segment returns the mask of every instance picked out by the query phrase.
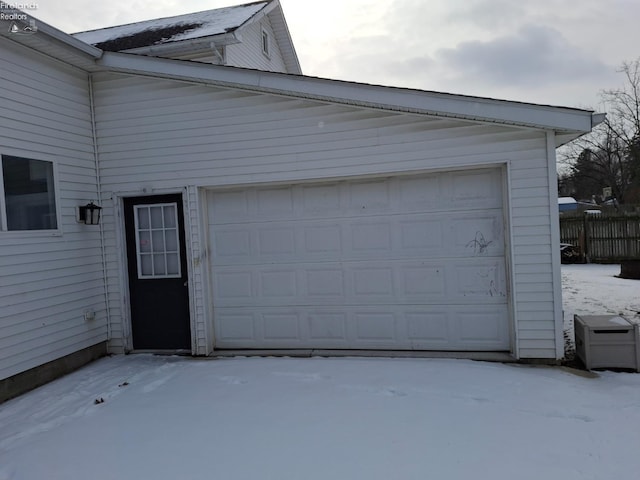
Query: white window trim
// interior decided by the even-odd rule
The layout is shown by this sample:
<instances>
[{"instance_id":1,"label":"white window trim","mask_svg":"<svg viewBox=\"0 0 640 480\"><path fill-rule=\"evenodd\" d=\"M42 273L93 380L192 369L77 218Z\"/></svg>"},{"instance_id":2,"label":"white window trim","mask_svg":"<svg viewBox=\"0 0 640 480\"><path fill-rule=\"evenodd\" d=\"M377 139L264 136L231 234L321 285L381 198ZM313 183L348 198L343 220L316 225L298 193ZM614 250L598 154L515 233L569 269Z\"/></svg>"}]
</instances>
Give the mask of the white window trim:
<instances>
[{"instance_id":1,"label":"white window trim","mask_svg":"<svg viewBox=\"0 0 640 480\"><path fill-rule=\"evenodd\" d=\"M58 162L54 160L45 160L41 158L37 158L17 152L14 153L0 152L0 237L57 237L63 235L60 196ZM52 164L53 174L54 195L55 201L56 229L30 230L8 230L7 221L6 206L4 186L4 174L2 166L2 156L10 156L24 158L30 160L44 161Z\"/></svg>"}]
</instances>

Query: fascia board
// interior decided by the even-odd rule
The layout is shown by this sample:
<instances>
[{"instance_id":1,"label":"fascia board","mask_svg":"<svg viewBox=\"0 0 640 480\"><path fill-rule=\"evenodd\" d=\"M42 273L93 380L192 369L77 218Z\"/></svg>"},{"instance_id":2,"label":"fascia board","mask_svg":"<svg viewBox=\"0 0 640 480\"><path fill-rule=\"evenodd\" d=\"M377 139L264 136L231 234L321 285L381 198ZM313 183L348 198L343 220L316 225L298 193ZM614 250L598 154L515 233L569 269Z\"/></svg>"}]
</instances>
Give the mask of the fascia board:
<instances>
[{"instance_id":1,"label":"fascia board","mask_svg":"<svg viewBox=\"0 0 640 480\"><path fill-rule=\"evenodd\" d=\"M29 45L30 37L39 36L45 36L49 38L52 44L57 45L61 48L65 47L70 48L80 54L94 58L100 58L103 52L100 49L85 43L66 33L18 9L11 9L1 8L2 12L8 15L11 14L25 15L36 22L37 29L37 33L33 35L14 35L8 34L10 25L13 21L4 20L0 20L0 27L3 36L7 36L15 41ZM16 23L26 23L21 20ZM42 41L39 37L38 41Z\"/></svg>"},{"instance_id":2,"label":"fascia board","mask_svg":"<svg viewBox=\"0 0 640 480\"><path fill-rule=\"evenodd\" d=\"M585 110L523 103L485 98L356 83L350 82L229 67L214 66L181 61L106 52L97 64L109 70L195 82L201 82L234 88L278 94L388 110L431 115L494 123L499 123L569 133L583 134L591 131L594 121L593 112Z\"/></svg>"},{"instance_id":3,"label":"fascia board","mask_svg":"<svg viewBox=\"0 0 640 480\"><path fill-rule=\"evenodd\" d=\"M37 22L38 29L38 33L44 33L57 40L73 48L91 56L97 59L101 57L103 53L101 49L85 43L68 34L39 21Z\"/></svg>"},{"instance_id":4,"label":"fascia board","mask_svg":"<svg viewBox=\"0 0 640 480\"><path fill-rule=\"evenodd\" d=\"M274 7L268 14L268 16L273 25L277 26L276 33L276 40L282 53L289 73L298 74L302 74L302 70L300 64L286 20L284 13L280 4L274 1ZM279 7L275 10L275 4ZM282 31L284 33L277 34Z\"/></svg>"}]
</instances>

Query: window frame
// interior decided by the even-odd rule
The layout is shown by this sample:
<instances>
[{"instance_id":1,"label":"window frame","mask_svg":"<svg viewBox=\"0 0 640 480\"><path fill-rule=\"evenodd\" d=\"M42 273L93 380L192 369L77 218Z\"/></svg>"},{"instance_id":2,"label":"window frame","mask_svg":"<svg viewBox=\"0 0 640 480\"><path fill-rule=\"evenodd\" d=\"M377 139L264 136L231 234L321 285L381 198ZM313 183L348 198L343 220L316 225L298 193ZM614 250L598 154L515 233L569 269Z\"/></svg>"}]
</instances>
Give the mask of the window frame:
<instances>
[{"instance_id":1,"label":"window frame","mask_svg":"<svg viewBox=\"0 0 640 480\"><path fill-rule=\"evenodd\" d=\"M41 237L62 236L62 218L60 204L59 171L58 161L51 159L36 158L32 156L26 156L20 152L9 152L5 151L0 153L0 236L5 237L18 236ZM56 229L8 230L7 209L4 184L4 178L3 157L16 157L26 160L41 161L51 164L53 177L53 196L55 203L55 207Z\"/></svg>"},{"instance_id":2,"label":"window frame","mask_svg":"<svg viewBox=\"0 0 640 480\"><path fill-rule=\"evenodd\" d=\"M267 30L263 27L261 29L261 46L262 52L267 58L271 58L270 48L271 44L271 36Z\"/></svg>"}]
</instances>

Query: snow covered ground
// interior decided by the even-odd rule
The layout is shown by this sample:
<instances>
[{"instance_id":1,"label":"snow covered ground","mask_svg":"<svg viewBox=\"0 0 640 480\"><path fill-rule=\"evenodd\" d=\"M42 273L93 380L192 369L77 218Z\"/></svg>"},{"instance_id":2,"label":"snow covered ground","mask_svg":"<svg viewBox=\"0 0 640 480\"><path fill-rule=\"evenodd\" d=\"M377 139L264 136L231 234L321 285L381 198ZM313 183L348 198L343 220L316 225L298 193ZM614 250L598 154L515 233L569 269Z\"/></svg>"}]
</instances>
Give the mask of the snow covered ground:
<instances>
[{"instance_id":1,"label":"snow covered ground","mask_svg":"<svg viewBox=\"0 0 640 480\"><path fill-rule=\"evenodd\" d=\"M351 358L260 358L204 359L134 355L109 357L0 406L0 480L213 479L439 479L590 479L637 478L640 471L640 374L603 372L592 374L563 368L508 365L462 360ZM640 282L615 279L616 266L576 265L562 267L565 290L565 314L607 312L637 314Z\"/></svg>"},{"instance_id":2,"label":"snow covered ground","mask_svg":"<svg viewBox=\"0 0 640 480\"><path fill-rule=\"evenodd\" d=\"M640 280L621 279L616 277L620 272L620 265L578 264L562 266L563 303L565 336L568 356L572 355L575 349L574 343L573 314L595 315L612 313L624 315L628 319L635 322L640 321Z\"/></svg>"}]
</instances>

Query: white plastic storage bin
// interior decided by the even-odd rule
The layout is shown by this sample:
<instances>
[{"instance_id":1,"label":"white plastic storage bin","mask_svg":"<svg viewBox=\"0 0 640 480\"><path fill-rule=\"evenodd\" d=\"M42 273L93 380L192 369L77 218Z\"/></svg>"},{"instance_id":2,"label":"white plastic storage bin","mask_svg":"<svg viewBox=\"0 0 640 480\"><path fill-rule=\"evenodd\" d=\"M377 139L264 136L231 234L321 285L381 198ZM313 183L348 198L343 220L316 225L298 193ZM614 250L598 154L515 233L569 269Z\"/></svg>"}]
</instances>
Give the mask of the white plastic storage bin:
<instances>
[{"instance_id":1,"label":"white plastic storage bin","mask_svg":"<svg viewBox=\"0 0 640 480\"><path fill-rule=\"evenodd\" d=\"M600 368L618 368L633 369L640 372L640 338L639 325L633 324L623 317L616 315L574 315L574 326L577 356L583 361L587 369Z\"/></svg>"}]
</instances>

